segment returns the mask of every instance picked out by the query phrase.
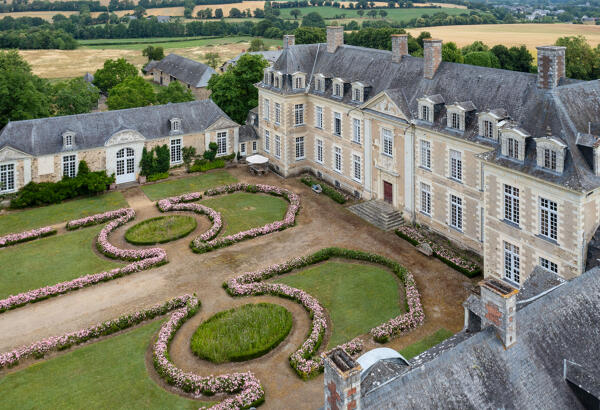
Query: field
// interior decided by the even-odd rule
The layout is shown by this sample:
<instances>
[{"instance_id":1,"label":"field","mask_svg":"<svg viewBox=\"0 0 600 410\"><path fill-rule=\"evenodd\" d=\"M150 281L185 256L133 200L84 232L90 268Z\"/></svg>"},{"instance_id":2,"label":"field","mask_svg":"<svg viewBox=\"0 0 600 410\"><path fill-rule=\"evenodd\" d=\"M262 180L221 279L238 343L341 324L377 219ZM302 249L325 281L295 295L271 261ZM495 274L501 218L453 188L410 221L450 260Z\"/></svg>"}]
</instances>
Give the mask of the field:
<instances>
[{"instance_id":1,"label":"field","mask_svg":"<svg viewBox=\"0 0 600 410\"><path fill-rule=\"evenodd\" d=\"M438 12L444 12L450 15L458 15L466 12L462 9L456 8L430 9L421 9L417 8L403 9L397 8L395 9L384 9L388 13L385 19L392 21L408 21L414 18L417 18L424 14L432 14ZM335 19L343 15L345 16L338 18L343 19L369 20L371 18L361 17L359 16L356 9L343 9L323 6L325 7L312 7L299 9L302 14L299 18L311 12L316 11L325 19ZM291 19L290 11L293 9L288 8L281 10L281 17L285 19Z\"/></svg>"}]
</instances>

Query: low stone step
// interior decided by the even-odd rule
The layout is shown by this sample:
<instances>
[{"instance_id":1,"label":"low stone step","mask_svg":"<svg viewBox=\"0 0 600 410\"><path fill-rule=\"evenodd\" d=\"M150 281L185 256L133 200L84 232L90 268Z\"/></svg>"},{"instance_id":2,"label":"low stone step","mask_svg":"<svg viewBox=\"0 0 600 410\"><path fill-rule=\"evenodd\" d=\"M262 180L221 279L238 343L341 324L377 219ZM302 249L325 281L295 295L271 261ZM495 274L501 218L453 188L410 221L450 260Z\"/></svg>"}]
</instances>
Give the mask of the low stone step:
<instances>
[{"instance_id":1,"label":"low stone step","mask_svg":"<svg viewBox=\"0 0 600 410\"><path fill-rule=\"evenodd\" d=\"M401 212L395 209L390 205L382 201L373 200L360 203L349 207L349 210L368 222L384 230L392 230L402 225L404 221Z\"/></svg>"}]
</instances>

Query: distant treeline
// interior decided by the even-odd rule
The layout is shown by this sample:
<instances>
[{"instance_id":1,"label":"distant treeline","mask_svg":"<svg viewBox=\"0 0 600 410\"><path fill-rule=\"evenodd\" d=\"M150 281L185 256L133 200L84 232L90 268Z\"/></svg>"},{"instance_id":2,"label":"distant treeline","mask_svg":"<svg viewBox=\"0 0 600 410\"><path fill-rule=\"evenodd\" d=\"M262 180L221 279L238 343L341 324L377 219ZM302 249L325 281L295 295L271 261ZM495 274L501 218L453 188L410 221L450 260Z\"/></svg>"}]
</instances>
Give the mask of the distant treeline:
<instances>
[{"instance_id":1,"label":"distant treeline","mask_svg":"<svg viewBox=\"0 0 600 410\"><path fill-rule=\"evenodd\" d=\"M27 30L13 30L0 32L0 49L75 49L78 45L77 41L69 34L61 30L45 29L34 28Z\"/></svg>"},{"instance_id":2,"label":"distant treeline","mask_svg":"<svg viewBox=\"0 0 600 410\"><path fill-rule=\"evenodd\" d=\"M0 13L31 11L75 11L88 10L91 12L100 12L124 10L134 10L138 5L146 9L153 8L184 7L187 0L140 0L138 4L129 0L111 0L108 6L103 5L98 1L83 0L67 1L57 1L53 2L36 0L32 2L27 2L24 0L15 0L10 4L0 4ZM192 0L195 5L227 4L239 2L241 0Z\"/></svg>"}]
</instances>

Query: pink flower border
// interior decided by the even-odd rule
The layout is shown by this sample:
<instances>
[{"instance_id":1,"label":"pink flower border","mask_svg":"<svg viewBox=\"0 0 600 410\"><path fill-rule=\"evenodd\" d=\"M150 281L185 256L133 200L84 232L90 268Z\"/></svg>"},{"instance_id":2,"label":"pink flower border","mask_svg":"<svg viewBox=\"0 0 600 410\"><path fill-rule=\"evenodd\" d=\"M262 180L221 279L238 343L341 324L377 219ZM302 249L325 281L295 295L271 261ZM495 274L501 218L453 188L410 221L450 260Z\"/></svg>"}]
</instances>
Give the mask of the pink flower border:
<instances>
[{"instance_id":1,"label":"pink flower border","mask_svg":"<svg viewBox=\"0 0 600 410\"><path fill-rule=\"evenodd\" d=\"M207 241L216 237L222 228L222 218L220 213L211 208L201 204L193 203L186 203L189 202L196 201L202 198L202 194L198 192L171 197L159 200L156 205L161 212L176 211L191 211L201 215L207 215L213 224L210 229L202 234L193 241Z\"/></svg>"},{"instance_id":2,"label":"pink flower border","mask_svg":"<svg viewBox=\"0 0 600 410\"><path fill-rule=\"evenodd\" d=\"M0 237L0 248L24 242L30 241L41 238L49 236L57 233L56 229L50 226L44 227L22 232L9 234Z\"/></svg>"}]
</instances>

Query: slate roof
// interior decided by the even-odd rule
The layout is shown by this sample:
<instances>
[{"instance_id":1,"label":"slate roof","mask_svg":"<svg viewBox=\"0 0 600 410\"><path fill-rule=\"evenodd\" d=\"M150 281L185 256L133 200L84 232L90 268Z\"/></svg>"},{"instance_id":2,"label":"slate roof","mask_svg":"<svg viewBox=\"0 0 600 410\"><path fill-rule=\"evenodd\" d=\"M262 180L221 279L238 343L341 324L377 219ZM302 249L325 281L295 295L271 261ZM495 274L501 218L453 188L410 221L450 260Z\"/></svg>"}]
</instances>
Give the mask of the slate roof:
<instances>
[{"instance_id":1,"label":"slate roof","mask_svg":"<svg viewBox=\"0 0 600 410\"><path fill-rule=\"evenodd\" d=\"M247 125L244 125L240 126L239 133L239 142L247 142L249 141L258 140L258 135L254 126L246 124Z\"/></svg>"},{"instance_id":2,"label":"slate roof","mask_svg":"<svg viewBox=\"0 0 600 410\"><path fill-rule=\"evenodd\" d=\"M361 391L363 408L384 409L398 408L417 409L439 408L442 403L444 408L479 409L505 408L510 409L576 409L582 407L572 389L563 379L563 359L582 365L588 378L598 383L600 379L600 368L596 365L600 360L600 301L600 268L596 268L568 282L517 311L516 315L517 343L506 350L491 326L471 336L462 332L445 342L454 344L429 360L422 360L421 356L428 356L429 350L411 361L412 368L407 372L403 370L380 385L368 391Z\"/></svg>"},{"instance_id":3,"label":"slate roof","mask_svg":"<svg viewBox=\"0 0 600 410\"><path fill-rule=\"evenodd\" d=\"M217 72L207 65L200 62L185 58L176 54L169 54L150 68L146 67L146 71L150 71L150 69L155 69L166 73L180 81L186 84L189 84L194 87L206 87L211 76Z\"/></svg>"},{"instance_id":4,"label":"slate roof","mask_svg":"<svg viewBox=\"0 0 600 410\"><path fill-rule=\"evenodd\" d=\"M226 61L222 66L222 68L226 67L237 62L241 56L245 54L257 55L261 55L270 63L268 64L273 64L281 55L283 50L269 50L265 51L262 51L242 53L231 59Z\"/></svg>"},{"instance_id":5,"label":"slate roof","mask_svg":"<svg viewBox=\"0 0 600 410\"><path fill-rule=\"evenodd\" d=\"M116 132L128 129L136 130L148 139L162 138L170 135L170 119L175 118L181 119L181 130L183 134L203 131L220 118L230 119L211 99L205 100L110 111L10 122L0 131L0 149L5 146L9 146L31 155L36 156L58 153L63 150L62 134L68 131L75 133L74 140L74 149L77 150L101 147Z\"/></svg>"},{"instance_id":6,"label":"slate roof","mask_svg":"<svg viewBox=\"0 0 600 410\"><path fill-rule=\"evenodd\" d=\"M340 46L334 53L327 53L325 44L293 45L284 50L272 68L285 74L281 91L260 83L261 87L284 93L299 93L292 89L291 74L298 71L310 74L322 73L328 78L342 78L347 82L359 81L370 85L365 101L385 91L410 120L422 126L490 147L490 153L482 154L481 158L579 191L588 191L600 185L600 177L595 176L590 166L576 146L578 133L588 133L588 123L593 134L600 134L600 80L585 82L569 79L561 79L560 86L551 91L537 88L537 75L533 74L446 62L441 63L433 79L423 78L423 58L406 56L398 63L391 62L391 52L347 45ZM418 99L426 96L435 96L435 101L456 102L470 102L477 112L490 111L507 116L519 127L525 130L534 138L546 135L547 128L569 147L564 171L561 175L537 168L534 152L535 144L532 137L526 146L527 154L523 164L501 157L497 142L479 137L476 116L470 119L464 132L453 131L446 128L446 111L444 106L433 124L418 120ZM309 93L333 99L331 81L327 81L325 92L316 91L312 83ZM363 104L351 101L351 93L345 92L343 102L351 106L358 106Z\"/></svg>"}]
</instances>

